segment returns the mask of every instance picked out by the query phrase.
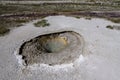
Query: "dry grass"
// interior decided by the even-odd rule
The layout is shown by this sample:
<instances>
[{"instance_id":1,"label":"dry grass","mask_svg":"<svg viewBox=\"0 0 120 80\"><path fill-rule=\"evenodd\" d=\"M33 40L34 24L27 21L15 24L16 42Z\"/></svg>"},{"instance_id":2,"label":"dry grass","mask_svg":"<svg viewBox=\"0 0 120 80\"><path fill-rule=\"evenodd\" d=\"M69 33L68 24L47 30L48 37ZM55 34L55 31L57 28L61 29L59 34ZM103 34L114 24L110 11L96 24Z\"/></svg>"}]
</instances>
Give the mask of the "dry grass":
<instances>
[{"instance_id":1,"label":"dry grass","mask_svg":"<svg viewBox=\"0 0 120 80\"><path fill-rule=\"evenodd\" d=\"M30 20L26 20L16 19L0 19L0 36L1 36L9 32L11 28L22 26L24 22L25 23L29 21Z\"/></svg>"},{"instance_id":2,"label":"dry grass","mask_svg":"<svg viewBox=\"0 0 120 80\"><path fill-rule=\"evenodd\" d=\"M120 18L109 18L111 19L107 19L115 23L120 23Z\"/></svg>"}]
</instances>

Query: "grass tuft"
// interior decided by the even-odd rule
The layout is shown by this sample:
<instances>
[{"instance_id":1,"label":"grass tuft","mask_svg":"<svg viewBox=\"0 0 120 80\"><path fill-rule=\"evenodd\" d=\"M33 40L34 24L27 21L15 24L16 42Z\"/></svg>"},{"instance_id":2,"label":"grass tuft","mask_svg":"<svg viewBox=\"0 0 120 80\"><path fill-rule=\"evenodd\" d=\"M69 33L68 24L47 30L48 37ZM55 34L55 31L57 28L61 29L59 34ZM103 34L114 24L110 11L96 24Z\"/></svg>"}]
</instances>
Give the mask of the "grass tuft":
<instances>
[{"instance_id":1,"label":"grass tuft","mask_svg":"<svg viewBox=\"0 0 120 80\"><path fill-rule=\"evenodd\" d=\"M47 20L44 19L35 23L33 24L37 27L45 27L50 25Z\"/></svg>"},{"instance_id":2,"label":"grass tuft","mask_svg":"<svg viewBox=\"0 0 120 80\"><path fill-rule=\"evenodd\" d=\"M12 28L17 27L19 27L23 25L23 23L25 23L29 21L30 20L25 19L21 19L17 18L16 19L12 18L13 19L8 18L10 19L6 19L2 18L4 19L0 19L0 36L1 36L9 32Z\"/></svg>"},{"instance_id":3,"label":"grass tuft","mask_svg":"<svg viewBox=\"0 0 120 80\"><path fill-rule=\"evenodd\" d=\"M109 25L107 26L106 27L106 28L113 29L114 29L113 26Z\"/></svg>"},{"instance_id":4,"label":"grass tuft","mask_svg":"<svg viewBox=\"0 0 120 80\"><path fill-rule=\"evenodd\" d=\"M91 20L91 17L87 17L84 19Z\"/></svg>"},{"instance_id":5,"label":"grass tuft","mask_svg":"<svg viewBox=\"0 0 120 80\"><path fill-rule=\"evenodd\" d=\"M0 25L0 36L1 36L9 32L11 30L5 27L1 27Z\"/></svg>"},{"instance_id":6,"label":"grass tuft","mask_svg":"<svg viewBox=\"0 0 120 80\"><path fill-rule=\"evenodd\" d=\"M120 23L120 18L111 18L110 20L115 23Z\"/></svg>"},{"instance_id":7,"label":"grass tuft","mask_svg":"<svg viewBox=\"0 0 120 80\"><path fill-rule=\"evenodd\" d=\"M75 18L80 19L81 17L80 16L76 16Z\"/></svg>"}]
</instances>

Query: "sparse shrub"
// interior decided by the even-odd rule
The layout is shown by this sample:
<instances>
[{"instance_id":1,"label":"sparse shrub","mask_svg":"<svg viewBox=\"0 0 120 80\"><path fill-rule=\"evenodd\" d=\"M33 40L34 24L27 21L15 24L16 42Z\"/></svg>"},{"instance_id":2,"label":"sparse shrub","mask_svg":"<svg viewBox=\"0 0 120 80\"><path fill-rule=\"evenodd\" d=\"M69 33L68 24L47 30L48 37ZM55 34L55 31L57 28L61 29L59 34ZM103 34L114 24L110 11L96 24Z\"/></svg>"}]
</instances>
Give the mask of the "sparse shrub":
<instances>
[{"instance_id":1,"label":"sparse shrub","mask_svg":"<svg viewBox=\"0 0 120 80\"><path fill-rule=\"evenodd\" d=\"M36 23L33 24L37 27L45 27L50 25L47 20L43 19L44 20L39 21Z\"/></svg>"},{"instance_id":2,"label":"sparse shrub","mask_svg":"<svg viewBox=\"0 0 120 80\"><path fill-rule=\"evenodd\" d=\"M91 20L91 17L87 17L84 19Z\"/></svg>"},{"instance_id":3,"label":"sparse shrub","mask_svg":"<svg viewBox=\"0 0 120 80\"><path fill-rule=\"evenodd\" d=\"M25 23L29 21L26 19L16 19L15 22L18 23Z\"/></svg>"},{"instance_id":4,"label":"sparse shrub","mask_svg":"<svg viewBox=\"0 0 120 80\"><path fill-rule=\"evenodd\" d=\"M107 26L106 27L106 28L113 29L113 26L109 25Z\"/></svg>"},{"instance_id":5,"label":"sparse shrub","mask_svg":"<svg viewBox=\"0 0 120 80\"><path fill-rule=\"evenodd\" d=\"M5 34L6 33L7 33L11 30L6 28L7 27L1 27L0 25L0 36Z\"/></svg>"},{"instance_id":6,"label":"sparse shrub","mask_svg":"<svg viewBox=\"0 0 120 80\"><path fill-rule=\"evenodd\" d=\"M76 16L77 19L80 19L80 16Z\"/></svg>"},{"instance_id":7,"label":"sparse shrub","mask_svg":"<svg viewBox=\"0 0 120 80\"><path fill-rule=\"evenodd\" d=\"M115 23L120 23L120 18L111 18L110 20Z\"/></svg>"}]
</instances>

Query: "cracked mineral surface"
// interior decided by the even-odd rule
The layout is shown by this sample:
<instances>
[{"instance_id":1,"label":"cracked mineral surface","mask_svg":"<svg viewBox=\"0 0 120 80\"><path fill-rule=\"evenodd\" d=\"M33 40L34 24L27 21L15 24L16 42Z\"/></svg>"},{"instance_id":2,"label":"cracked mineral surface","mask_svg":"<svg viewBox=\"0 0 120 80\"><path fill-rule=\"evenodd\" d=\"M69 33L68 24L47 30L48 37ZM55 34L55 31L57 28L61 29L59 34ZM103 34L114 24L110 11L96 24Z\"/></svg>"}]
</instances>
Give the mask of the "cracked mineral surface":
<instances>
[{"instance_id":1,"label":"cracked mineral surface","mask_svg":"<svg viewBox=\"0 0 120 80\"><path fill-rule=\"evenodd\" d=\"M77 59L77 57L78 59L81 53L82 55L84 44L83 37L77 33L72 31L62 31L64 32L53 33L42 35L32 39L24 43L23 44L20 49L19 52L20 55L22 55L22 59L23 59L25 64L27 65L31 65L37 63L42 63L50 65L53 65L67 63L71 63Z\"/></svg>"},{"instance_id":2,"label":"cracked mineral surface","mask_svg":"<svg viewBox=\"0 0 120 80\"><path fill-rule=\"evenodd\" d=\"M120 24L116 23L100 18L93 18L90 20L84 18L80 18L78 19L74 17L58 16L49 16L45 18L50 23L49 27L42 28L35 27L33 24L39 20L32 21L28 23L27 23L23 26L17 28L13 30L7 35L0 37L0 80L120 80L120 36L120 30L106 28L106 26L111 25L116 26L120 26ZM18 54L22 44L27 43L31 44L30 43L31 40L36 39L43 35L54 33L62 32L63 31L73 31L79 33L78 38L81 34L84 39L84 43L85 42L83 54L80 54L81 50L78 51L79 55L79 59L78 57L74 62L66 64L50 66L46 64L35 65L21 66L21 61L25 58L24 56L21 60L22 56L18 55ZM68 47L69 41L67 41L67 43L64 49L57 50L57 52L48 48L45 48L55 53L48 53L49 55L61 53L65 51ZM63 42L62 45L65 45L64 41L69 40L68 38L60 36L57 40L60 39L60 43ZM75 55L77 52L74 49L73 52L76 52ZM81 43L77 45L81 46ZM56 40L56 38L52 40ZM80 37L80 41L82 41L81 39ZM76 38L74 35L73 38L74 36L76 40ZM79 49L74 48L77 50ZM51 41L51 40L52 39L48 40ZM54 46L53 49L55 48Z\"/></svg>"}]
</instances>

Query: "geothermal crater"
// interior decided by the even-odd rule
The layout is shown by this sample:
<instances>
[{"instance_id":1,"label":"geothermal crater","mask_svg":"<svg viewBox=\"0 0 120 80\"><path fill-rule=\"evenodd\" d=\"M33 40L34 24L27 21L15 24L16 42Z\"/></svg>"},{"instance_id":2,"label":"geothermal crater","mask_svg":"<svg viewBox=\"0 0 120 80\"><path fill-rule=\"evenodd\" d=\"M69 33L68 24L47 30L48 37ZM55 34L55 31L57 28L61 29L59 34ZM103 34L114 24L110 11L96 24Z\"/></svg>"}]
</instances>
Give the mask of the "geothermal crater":
<instances>
[{"instance_id":1,"label":"geothermal crater","mask_svg":"<svg viewBox=\"0 0 120 80\"><path fill-rule=\"evenodd\" d=\"M61 32L53 33L42 35L41 35L28 41L27 41L21 45L19 52L19 55L22 55L22 58L24 62L24 64L29 65L36 64L34 63L39 64L43 63L46 64L51 65L55 65L71 63L77 59L77 57L78 59L81 53L82 55L84 45L84 41L82 36L75 32L71 31L65 31Z\"/></svg>"}]
</instances>

